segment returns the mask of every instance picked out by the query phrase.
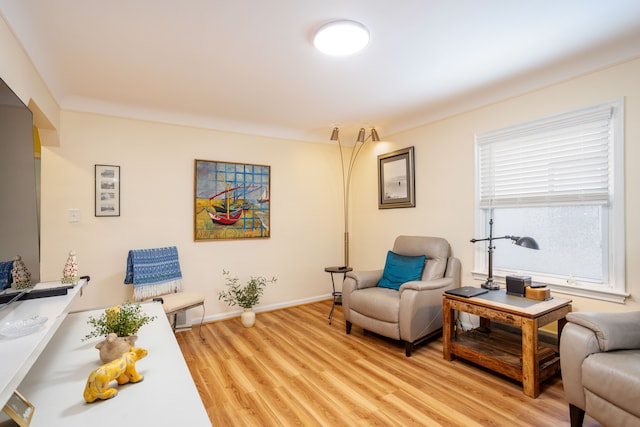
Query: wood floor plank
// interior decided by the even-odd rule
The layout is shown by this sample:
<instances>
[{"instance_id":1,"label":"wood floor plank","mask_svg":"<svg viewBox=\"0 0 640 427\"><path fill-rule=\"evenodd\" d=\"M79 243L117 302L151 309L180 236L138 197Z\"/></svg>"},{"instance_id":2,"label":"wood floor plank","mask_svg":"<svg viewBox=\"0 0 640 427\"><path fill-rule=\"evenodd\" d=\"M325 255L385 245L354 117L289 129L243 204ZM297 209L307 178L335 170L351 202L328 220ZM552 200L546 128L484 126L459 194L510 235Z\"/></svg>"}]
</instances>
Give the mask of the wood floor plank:
<instances>
[{"instance_id":1,"label":"wood floor plank","mask_svg":"<svg viewBox=\"0 0 640 427\"><path fill-rule=\"evenodd\" d=\"M238 318L204 324L201 330L206 339L202 341L197 330L180 332L176 336L213 426L426 426L569 426L568 405L564 397L561 378L558 374L542 384L540 396L535 400L525 396L520 383L460 359L443 360L441 339L435 339L416 347L410 359L405 356L402 343L367 332L354 325L352 333L347 336L340 305L336 307L332 323L327 323L331 300L257 314L257 324L252 328L244 328ZM586 415L583 427L599 427L598 423Z\"/></svg>"}]
</instances>

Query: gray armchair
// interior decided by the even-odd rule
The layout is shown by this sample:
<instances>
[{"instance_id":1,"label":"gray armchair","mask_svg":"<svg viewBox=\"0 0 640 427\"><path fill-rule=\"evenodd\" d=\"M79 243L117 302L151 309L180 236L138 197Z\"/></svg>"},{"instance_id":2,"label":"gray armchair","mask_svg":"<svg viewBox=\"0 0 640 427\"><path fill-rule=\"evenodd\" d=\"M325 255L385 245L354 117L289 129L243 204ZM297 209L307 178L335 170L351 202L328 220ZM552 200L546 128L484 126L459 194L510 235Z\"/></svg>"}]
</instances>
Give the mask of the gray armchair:
<instances>
[{"instance_id":1,"label":"gray armchair","mask_svg":"<svg viewBox=\"0 0 640 427\"><path fill-rule=\"evenodd\" d=\"M395 241L392 251L397 254L407 256L427 255L421 280L410 281L402 284L398 290L377 286L383 274L383 270L367 271L352 271L347 273L343 285L343 311L346 323L346 333L350 335L353 324L386 337L405 342L405 350L407 358L411 355L414 345L442 332L442 295L445 290L460 286L460 275L461 265L459 260L451 256L450 244L444 238L416 236L398 236Z\"/></svg>"},{"instance_id":2,"label":"gray armchair","mask_svg":"<svg viewBox=\"0 0 640 427\"><path fill-rule=\"evenodd\" d=\"M640 426L640 406L637 401L640 394L640 311L618 313L597 313L577 312L568 314L566 318L568 322L562 331L560 342L560 357L563 385L570 408L571 427L582 426L585 413L606 426Z\"/></svg>"}]
</instances>

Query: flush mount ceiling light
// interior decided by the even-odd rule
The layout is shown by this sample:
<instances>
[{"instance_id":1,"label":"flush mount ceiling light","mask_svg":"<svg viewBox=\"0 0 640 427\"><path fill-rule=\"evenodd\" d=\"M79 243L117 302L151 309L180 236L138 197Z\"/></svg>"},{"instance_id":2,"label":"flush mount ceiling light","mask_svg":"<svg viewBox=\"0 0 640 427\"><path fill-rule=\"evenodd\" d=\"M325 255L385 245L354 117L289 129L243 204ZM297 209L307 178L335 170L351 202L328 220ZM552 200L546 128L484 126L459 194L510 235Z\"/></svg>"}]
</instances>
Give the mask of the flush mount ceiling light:
<instances>
[{"instance_id":1,"label":"flush mount ceiling light","mask_svg":"<svg viewBox=\"0 0 640 427\"><path fill-rule=\"evenodd\" d=\"M331 55L341 56L353 54L361 50L368 44L369 38L369 32L365 26L355 21L347 20L340 20L328 23L320 27L316 32L314 38L314 44L317 49L323 53Z\"/></svg>"}]
</instances>

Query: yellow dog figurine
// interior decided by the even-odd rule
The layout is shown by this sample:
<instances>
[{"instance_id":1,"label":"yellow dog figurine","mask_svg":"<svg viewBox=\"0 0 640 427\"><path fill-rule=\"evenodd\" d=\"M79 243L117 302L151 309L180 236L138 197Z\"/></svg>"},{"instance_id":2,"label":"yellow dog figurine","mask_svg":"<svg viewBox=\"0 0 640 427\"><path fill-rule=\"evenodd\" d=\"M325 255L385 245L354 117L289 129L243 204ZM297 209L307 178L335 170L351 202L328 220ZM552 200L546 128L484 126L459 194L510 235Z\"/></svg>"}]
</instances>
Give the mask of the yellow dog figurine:
<instances>
[{"instance_id":1,"label":"yellow dog figurine","mask_svg":"<svg viewBox=\"0 0 640 427\"><path fill-rule=\"evenodd\" d=\"M146 349L131 347L131 351L124 353L121 357L98 368L89 375L84 392L84 398L87 403L91 403L98 399L105 400L114 397L117 393L117 389L107 387L114 379L120 385L130 382L135 383L142 381L144 377L136 371L135 363L149 354Z\"/></svg>"}]
</instances>

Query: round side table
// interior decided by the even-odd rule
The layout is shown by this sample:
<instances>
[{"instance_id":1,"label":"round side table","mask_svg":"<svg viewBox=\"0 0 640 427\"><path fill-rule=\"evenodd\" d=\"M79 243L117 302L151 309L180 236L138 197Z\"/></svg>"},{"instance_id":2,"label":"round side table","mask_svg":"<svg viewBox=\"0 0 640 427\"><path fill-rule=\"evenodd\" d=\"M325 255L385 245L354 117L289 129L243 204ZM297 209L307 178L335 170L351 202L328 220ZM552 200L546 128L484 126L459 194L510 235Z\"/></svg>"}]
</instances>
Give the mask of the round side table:
<instances>
[{"instance_id":1,"label":"round side table","mask_svg":"<svg viewBox=\"0 0 640 427\"><path fill-rule=\"evenodd\" d=\"M324 272L328 272L331 274L332 288L332 294L333 300L331 309L329 317L329 324L331 324L332 318L334 311L335 305L342 305L342 291L336 291L336 288L334 278L334 273L343 274L343 283L346 276L346 273L353 270L351 267L341 266L334 266L330 267L326 267Z\"/></svg>"}]
</instances>

